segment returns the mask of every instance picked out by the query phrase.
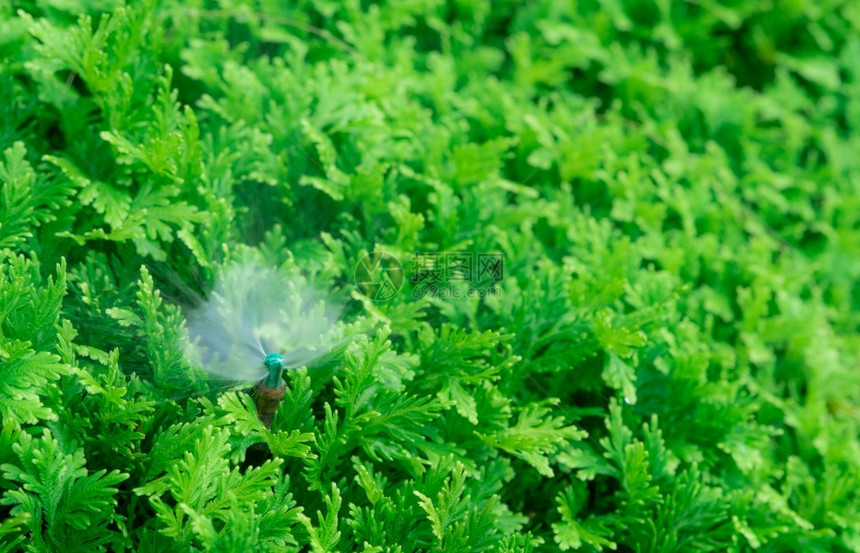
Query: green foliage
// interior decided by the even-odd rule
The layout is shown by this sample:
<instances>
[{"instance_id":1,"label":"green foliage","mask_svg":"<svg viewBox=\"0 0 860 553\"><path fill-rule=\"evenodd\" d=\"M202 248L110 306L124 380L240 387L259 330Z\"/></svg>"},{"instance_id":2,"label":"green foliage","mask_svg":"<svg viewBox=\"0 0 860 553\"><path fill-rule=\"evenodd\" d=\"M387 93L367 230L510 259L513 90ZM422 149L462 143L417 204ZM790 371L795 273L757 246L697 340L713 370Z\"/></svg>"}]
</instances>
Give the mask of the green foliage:
<instances>
[{"instance_id":1,"label":"green foliage","mask_svg":"<svg viewBox=\"0 0 860 553\"><path fill-rule=\"evenodd\" d=\"M47 394L46 388L61 377L72 373L72 368L61 362L59 356L48 351L50 344L56 341L56 330L62 299L66 289L65 263L58 265L56 282L51 278L43 285L37 287L38 266L24 257L9 255L5 267L0 268L0 360L0 414L5 424L35 423L41 420L56 419L56 413L40 399Z\"/></svg>"},{"instance_id":2,"label":"green foliage","mask_svg":"<svg viewBox=\"0 0 860 553\"><path fill-rule=\"evenodd\" d=\"M46 428L41 437L35 439L23 432L12 448L18 457L18 463L0 465L5 481L19 485L18 489L9 490L2 499L2 504L13 506L10 513L13 517L27 515L27 527L34 547L61 548L73 551L90 551L115 538L107 529L108 524L122 524L122 517L114 513L116 485L127 479L129 475L114 471L107 473L103 470L91 473L87 470L83 451L74 443L64 445L75 453L65 453L58 442Z\"/></svg>"},{"instance_id":3,"label":"green foliage","mask_svg":"<svg viewBox=\"0 0 860 553\"><path fill-rule=\"evenodd\" d=\"M50 2L39 0L0 6L0 508L0 551L358 551L386 553L429 551L847 552L860 550L860 156L860 7L847 0L784 3L599 1L271 2ZM252 396L209 380L182 355L187 310L207 296L222 265L251 260L305 275L344 302L342 343L312 365L287 372L285 397L270 429L260 423ZM499 292L481 297L422 297L422 283L410 280L418 253L502 253L505 278L474 283ZM354 288L356 262L374 250L394 254L406 269L402 290L386 302L372 302Z\"/></svg>"}]
</instances>

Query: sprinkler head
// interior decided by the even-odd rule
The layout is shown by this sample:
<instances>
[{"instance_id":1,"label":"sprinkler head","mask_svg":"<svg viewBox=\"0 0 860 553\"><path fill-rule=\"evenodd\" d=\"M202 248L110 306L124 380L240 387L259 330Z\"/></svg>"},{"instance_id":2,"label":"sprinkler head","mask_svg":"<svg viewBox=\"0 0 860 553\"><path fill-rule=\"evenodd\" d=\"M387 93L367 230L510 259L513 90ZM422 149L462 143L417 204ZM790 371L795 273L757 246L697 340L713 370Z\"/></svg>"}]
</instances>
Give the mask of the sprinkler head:
<instances>
[{"instance_id":1,"label":"sprinkler head","mask_svg":"<svg viewBox=\"0 0 860 553\"><path fill-rule=\"evenodd\" d=\"M280 385L284 368L284 359L282 355L275 353L271 353L266 356L264 364L269 373L266 379L266 386L272 388L276 388Z\"/></svg>"}]
</instances>

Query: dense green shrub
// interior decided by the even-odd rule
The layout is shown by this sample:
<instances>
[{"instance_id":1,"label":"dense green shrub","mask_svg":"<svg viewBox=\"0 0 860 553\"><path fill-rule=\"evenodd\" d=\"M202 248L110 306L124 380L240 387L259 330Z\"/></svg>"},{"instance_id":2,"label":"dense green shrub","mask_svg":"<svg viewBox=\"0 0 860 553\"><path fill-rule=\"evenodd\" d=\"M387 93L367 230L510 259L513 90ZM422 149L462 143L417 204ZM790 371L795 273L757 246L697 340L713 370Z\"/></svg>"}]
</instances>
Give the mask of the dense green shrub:
<instances>
[{"instance_id":1,"label":"dense green shrub","mask_svg":"<svg viewBox=\"0 0 860 553\"><path fill-rule=\"evenodd\" d=\"M0 7L0 551L546 551L562 549L637 551L860 551L860 154L860 4L849 0L754 2L602 0L581 2L468 0L397 2L155 2L11 0ZM219 266L252 258L304 272L345 300L348 343L309 368L289 372L287 395L271 431L261 425L247 393L212 390L192 375L180 348L185 304L211 287ZM352 271L363 254L383 250L408 263L415 252L499 252L506 263L500 298L413 300L411 281L390 301L376 303L356 292Z\"/></svg>"}]
</instances>

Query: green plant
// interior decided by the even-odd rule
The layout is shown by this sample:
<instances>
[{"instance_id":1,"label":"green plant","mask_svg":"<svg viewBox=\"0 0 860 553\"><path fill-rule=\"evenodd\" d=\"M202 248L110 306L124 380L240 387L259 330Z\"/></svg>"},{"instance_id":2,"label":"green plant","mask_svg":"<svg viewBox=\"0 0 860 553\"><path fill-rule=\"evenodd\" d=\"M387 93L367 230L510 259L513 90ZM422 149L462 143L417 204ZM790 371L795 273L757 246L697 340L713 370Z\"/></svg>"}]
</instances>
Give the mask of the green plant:
<instances>
[{"instance_id":1,"label":"green plant","mask_svg":"<svg viewBox=\"0 0 860 553\"><path fill-rule=\"evenodd\" d=\"M846 0L786 3L601 1L297 2L13 2L0 10L0 551L594 551L855 551L860 549L860 338L860 157L860 8ZM286 395L270 430L260 422L248 394L213 389L183 356L184 305L211 288L219 265L262 260L288 272L302 272L349 303L343 317L347 342L307 368L285 371ZM494 298L412 298L421 285L408 279L392 300L375 303L355 290L353 269L364 254L385 250L409 267L417 252L491 252L503 254L505 275Z\"/></svg>"}]
</instances>

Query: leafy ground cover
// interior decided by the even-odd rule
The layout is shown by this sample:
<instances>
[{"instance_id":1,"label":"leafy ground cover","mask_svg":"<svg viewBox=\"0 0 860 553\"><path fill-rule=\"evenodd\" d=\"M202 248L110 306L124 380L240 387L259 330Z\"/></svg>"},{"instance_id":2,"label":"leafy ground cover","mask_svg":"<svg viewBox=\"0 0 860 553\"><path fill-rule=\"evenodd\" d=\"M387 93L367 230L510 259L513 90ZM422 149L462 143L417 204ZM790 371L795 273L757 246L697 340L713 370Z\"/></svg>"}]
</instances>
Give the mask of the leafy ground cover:
<instances>
[{"instance_id":1,"label":"leafy ground cover","mask_svg":"<svg viewBox=\"0 0 860 553\"><path fill-rule=\"evenodd\" d=\"M860 309L860 4L850 1L557 1L225 2L11 0L0 9L0 551L554 551L860 551ZM210 290L221 266L259 261L310 276L347 305L343 319L349 343L308 367L288 372L286 397L270 431L257 420L252 398L239 391L220 393L194 377L180 346L188 298ZM502 254L505 274L492 298L417 298L411 279L387 302L364 297L353 282L357 260L377 250L409 263L416 252Z\"/></svg>"}]
</instances>

